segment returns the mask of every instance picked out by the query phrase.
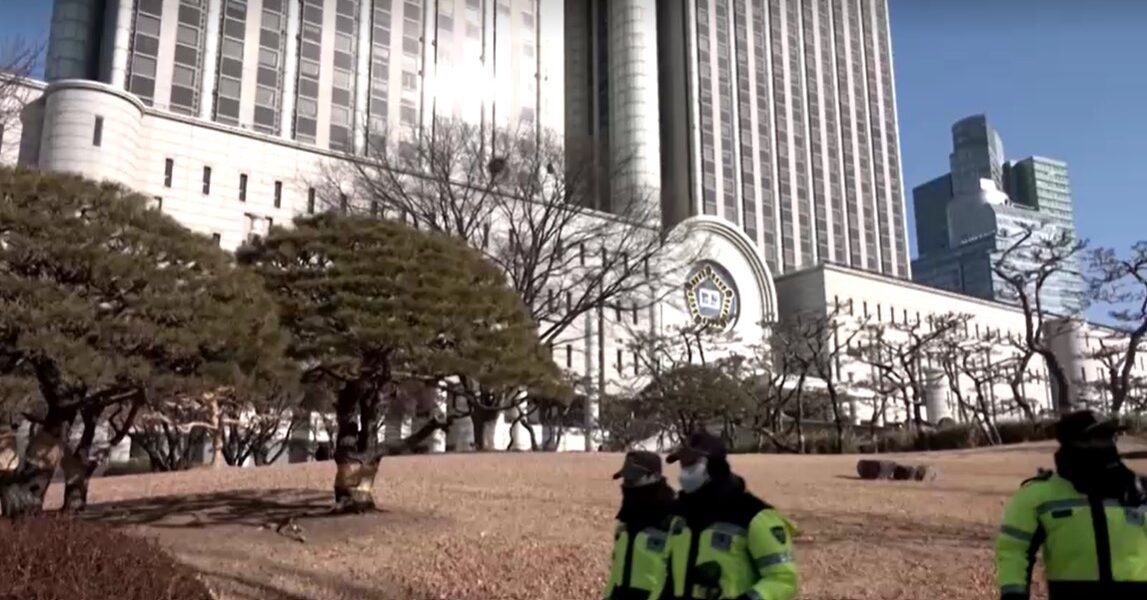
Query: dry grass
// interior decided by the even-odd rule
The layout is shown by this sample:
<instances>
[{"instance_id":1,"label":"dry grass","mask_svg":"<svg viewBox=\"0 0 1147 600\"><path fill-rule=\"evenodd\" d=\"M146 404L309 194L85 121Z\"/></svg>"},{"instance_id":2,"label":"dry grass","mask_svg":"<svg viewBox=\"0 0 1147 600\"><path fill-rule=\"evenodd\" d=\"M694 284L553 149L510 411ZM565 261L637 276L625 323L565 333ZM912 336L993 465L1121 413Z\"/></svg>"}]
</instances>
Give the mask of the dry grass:
<instances>
[{"instance_id":1,"label":"dry grass","mask_svg":"<svg viewBox=\"0 0 1147 600\"><path fill-rule=\"evenodd\" d=\"M567 600L600 598L618 496L609 475L620 463L617 455L494 454L414 457L385 460L377 499L384 512L354 517L327 518L333 467L330 463L123 477L93 482L94 519L134 525L142 534L155 536L181 559L199 569L222 598L333 599ZM966 599L994 596L992 545L1004 502L1020 481L1053 462L1049 445L1027 445L992 451L974 450L895 459L907 462L930 462L941 468L941 479L931 484L855 480L855 457L735 456L732 463L755 491L792 517L799 524L798 561L802 577L802 598L823 600ZM291 516L302 529L302 543L275 532L275 524Z\"/></svg>"}]
</instances>

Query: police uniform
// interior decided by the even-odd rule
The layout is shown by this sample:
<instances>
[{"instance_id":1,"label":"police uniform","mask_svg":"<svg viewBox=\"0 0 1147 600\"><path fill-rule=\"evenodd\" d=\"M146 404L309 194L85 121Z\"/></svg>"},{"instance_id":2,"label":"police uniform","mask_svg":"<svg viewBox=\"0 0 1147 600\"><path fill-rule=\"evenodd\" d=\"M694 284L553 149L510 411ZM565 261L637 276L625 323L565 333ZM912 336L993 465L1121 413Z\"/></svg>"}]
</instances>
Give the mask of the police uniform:
<instances>
[{"instance_id":1,"label":"police uniform","mask_svg":"<svg viewBox=\"0 0 1147 600\"><path fill-rule=\"evenodd\" d=\"M623 504L617 516L618 522L615 532L610 571L604 595L607 600L660 600L668 598L671 592L668 582L668 532L670 524L669 509L673 500L673 491L665 482L661 472L661 458L653 452L629 452L626 457L623 468L614 475L614 479L622 479Z\"/></svg>"},{"instance_id":2,"label":"police uniform","mask_svg":"<svg viewBox=\"0 0 1147 600\"><path fill-rule=\"evenodd\" d=\"M706 433L691 435L684 447L668 457L669 462L682 461L683 468L704 457L708 471L708 481L694 492L681 492L675 505L670 537L670 577L675 599L789 600L795 597L798 585L796 568L793 559L793 537L796 527L771 506L746 490L744 480L730 473L723 441Z\"/></svg>"},{"instance_id":3,"label":"police uniform","mask_svg":"<svg viewBox=\"0 0 1147 600\"><path fill-rule=\"evenodd\" d=\"M1002 600L1025 600L1029 598L1031 577L1036 555L1042 549L1050 600L1116 600L1147 599L1147 492L1147 482L1122 465L1114 441L1118 426L1088 410L1064 416L1056 428L1061 447L1056 456L1057 472L1045 471L1024 482L1007 507L996 547L998 583Z\"/></svg>"}]
</instances>

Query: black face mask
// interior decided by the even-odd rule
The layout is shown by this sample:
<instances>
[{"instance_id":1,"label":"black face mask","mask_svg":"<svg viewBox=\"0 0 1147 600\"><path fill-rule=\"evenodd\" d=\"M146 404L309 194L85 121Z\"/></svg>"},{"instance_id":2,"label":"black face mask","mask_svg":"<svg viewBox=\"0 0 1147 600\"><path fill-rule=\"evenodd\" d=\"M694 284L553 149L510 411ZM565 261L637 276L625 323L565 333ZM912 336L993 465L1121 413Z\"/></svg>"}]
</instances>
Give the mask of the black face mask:
<instances>
[{"instance_id":1,"label":"black face mask","mask_svg":"<svg viewBox=\"0 0 1147 600\"><path fill-rule=\"evenodd\" d=\"M653 484L636 487L622 487L622 506L616 518L630 525L643 526L659 522L668 514L669 508L674 498L674 492L663 479Z\"/></svg>"},{"instance_id":2,"label":"black face mask","mask_svg":"<svg viewBox=\"0 0 1147 600\"><path fill-rule=\"evenodd\" d=\"M1079 492L1091 496L1098 496L1106 498L1122 498L1128 490L1129 484L1134 484L1134 475L1122 462L1117 448L1113 445L1109 447L1085 448L1070 446L1061 447L1055 454L1056 469L1061 476L1070 481Z\"/></svg>"}]
</instances>

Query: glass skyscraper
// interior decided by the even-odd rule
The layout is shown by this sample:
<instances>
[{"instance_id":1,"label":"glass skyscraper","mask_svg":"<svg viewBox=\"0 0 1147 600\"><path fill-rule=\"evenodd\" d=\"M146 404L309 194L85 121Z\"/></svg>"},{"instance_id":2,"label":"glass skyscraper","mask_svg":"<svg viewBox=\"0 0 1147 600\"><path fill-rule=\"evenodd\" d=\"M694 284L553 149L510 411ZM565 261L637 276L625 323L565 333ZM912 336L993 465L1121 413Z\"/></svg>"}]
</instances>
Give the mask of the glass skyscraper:
<instances>
[{"instance_id":1,"label":"glass skyscraper","mask_svg":"<svg viewBox=\"0 0 1147 600\"><path fill-rule=\"evenodd\" d=\"M913 279L920 283L988 299L1009 301L1014 299L1005 282L992 271L1011 240L1026 228L1032 228L1038 237L1050 238L1066 232L1074 236L1075 229L1066 162L1033 156L1017 162L1005 161L1002 139L983 114L958 121L952 128L953 152L949 155L952 172L913 188L919 256L913 262ZM1069 272L1056 274L1045 286L1042 301L1045 308L1053 314L1070 315L1079 312L1085 284L1078 272L1079 260L1073 260L1066 266Z\"/></svg>"},{"instance_id":2,"label":"glass skyscraper","mask_svg":"<svg viewBox=\"0 0 1147 600\"><path fill-rule=\"evenodd\" d=\"M895 97L886 0L682 0L566 0L567 41L567 141L583 135L599 157L608 154L639 158L633 171L647 187L660 189L662 216L668 226L698 214L719 218L738 226L756 244L774 275L830 261L907 279L909 271ZM638 31L631 24L640 21L657 27ZM660 162L642 163L641 157L660 155Z\"/></svg>"}]
</instances>

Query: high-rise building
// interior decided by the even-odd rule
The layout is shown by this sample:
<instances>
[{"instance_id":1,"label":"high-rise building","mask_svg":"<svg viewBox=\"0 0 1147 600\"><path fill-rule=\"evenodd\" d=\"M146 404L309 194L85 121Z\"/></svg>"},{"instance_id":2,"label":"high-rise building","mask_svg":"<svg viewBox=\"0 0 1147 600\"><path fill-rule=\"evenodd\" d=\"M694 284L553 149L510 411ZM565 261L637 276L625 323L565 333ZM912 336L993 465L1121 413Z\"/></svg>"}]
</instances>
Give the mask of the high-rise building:
<instances>
[{"instance_id":1,"label":"high-rise building","mask_svg":"<svg viewBox=\"0 0 1147 600\"><path fill-rule=\"evenodd\" d=\"M543 43L561 30L561 9L553 0L56 0L45 72L48 82L77 79L100 82L131 93L148 107L338 152L362 152L367 130L415 126L437 116L463 116L475 122L536 123L541 113L562 111L560 94L543 94L539 82L551 79L560 85L560 43ZM546 125L559 128L560 118Z\"/></svg>"},{"instance_id":2,"label":"high-rise building","mask_svg":"<svg viewBox=\"0 0 1147 600\"><path fill-rule=\"evenodd\" d=\"M774 274L791 271L823 262L835 262L906 278L909 274L894 87L886 0L566 0L567 42L567 139L588 134L597 153L643 158L660 155L660 165L639 161L634 170L647 185L660 187L662 218L669 226L697 214L717 217L740 227L757 246ZM632 26L655 21L656 31Z\"/></svg>"},{"instance_id":3,"label":"high-rise building","mask_svg":"<svg viewBox=\"0 0 1147 600\"><path fill-rule=\"evenodd\" d=\"M24 164L117 181L152 197L168 213L193 229L216 236L224 247L232 248L269 225L316 209L315 187L330 162L367 151L370 137L386 131L409 134L443 116L486 126L563 131L563 0L55 0L45 70L47 86L26 113L18 161Z\"/></svg>"},{"instance_id":4,"label":"high-rise building","mask_svg":"<svg viewBox=\"0 0 1147 600\"><path fill-rule=\"evenodd\" d=\"M1020 161L1010 162L1005 166L1007 192L1015 203L1035 209L1046 215L1061 226L1074 231L1074 218L1067 164L1062 161L1043 157L1033 156Z\"/></svg>"},{"instance_id":5,"label":"high-rise building","mask_svg":"<svg viewBox=\"0 0 1147 600\"><path fill-rule=\"evenodd\" d=\"M1066 163L1036 156L1016 162L1005 161L1002 140L985 115L976 115L961 120L952 127L953 150L950 156L951 172L913 188L918 256L913 262L913 280L924 284L984 298L1007 301L1012 299L1008 286L992 269L1017 233L1030 229L1038 236L1051 239L1064 233L1075 234ZM1080 311L1084 282L1076 273L1058 273L1045 285L1041 302L1050 313L1072 316ZM1075 272L1078 261L1073 261L1067 270Z\"/></svg>"},{"instance_id":6,"label":"high-rise building","mask_svg":"<svg viewBox=\"0 0 1147 600\"><path fill-rule=\"evenodd\" d=\"M1002 140L997 132L988 121L986 115L981 114L968 117L959 121L952 126L952 136L953 150L949 157L953 195L972 194L979 192L981 179L989 179L993 181L997 189L1004 191L1004 152Z\"/></svg>"}]
</instances>

